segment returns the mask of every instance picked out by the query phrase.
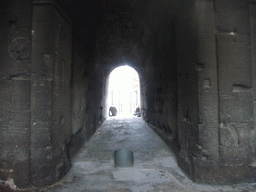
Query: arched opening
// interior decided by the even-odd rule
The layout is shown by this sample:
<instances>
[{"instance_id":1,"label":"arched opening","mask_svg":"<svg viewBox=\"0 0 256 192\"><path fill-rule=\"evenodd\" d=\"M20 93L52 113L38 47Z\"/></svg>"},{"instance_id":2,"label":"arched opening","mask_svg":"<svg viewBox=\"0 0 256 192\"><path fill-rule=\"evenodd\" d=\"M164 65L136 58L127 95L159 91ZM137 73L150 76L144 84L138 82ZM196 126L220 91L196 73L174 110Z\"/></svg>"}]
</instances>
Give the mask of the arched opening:
<instances>
[{"instance_id":1,"label":"arched opening","mask_svg":"<svg viewBox=\"0 0 256 192\"><path fill-rule=\"evenodd\" d=\"M119 116L128 117L133 115L140 116L140 87L139 76L136 70L131 67L127 65L122 66L118 67L111 71L107 79L107 83L105 109L108 111L105 111L105 117L107 118L111 116Z\"/></svg>"}]
</instances>

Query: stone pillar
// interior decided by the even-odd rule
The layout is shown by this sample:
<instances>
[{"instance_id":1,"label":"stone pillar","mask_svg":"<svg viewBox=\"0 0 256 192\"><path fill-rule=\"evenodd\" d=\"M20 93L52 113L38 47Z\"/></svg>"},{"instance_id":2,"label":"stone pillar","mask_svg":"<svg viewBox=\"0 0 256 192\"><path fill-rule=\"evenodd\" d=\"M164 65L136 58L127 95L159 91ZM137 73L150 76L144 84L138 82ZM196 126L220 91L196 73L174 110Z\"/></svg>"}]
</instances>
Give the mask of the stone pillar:
<instances>
[{"instance_id":1,"label":"stone pillar","mask_svg":"<svg viewBox=\"0 0 256 192\"><path fill-rule=\"evenodd\" d=\"M250 140L250 144L252 152L254 159L252 159L255 163L256 161L256 157L255 159L256 153L256 140L255 142L256 134L256 78L254 78L256 75L256 3L251 3L249 4L250 12L250 19L251 37L251 45L252 63L252 85L253 103L253 119L254 121L253 126L251 130L250 136L251 136ZM253 165L254 163L256 167L256 165L254 162Z\"/></svg>"},{"instance_id":2,"label":"stone pillar","mask_svg":"<svg viewBox=\"0 0 256 192\"><path fill-rule=\"evenodd\" d=\"M71 133L70 114L70 96L71 62L72 45L71 38L71 28L66 18L57 6L54 1L34 1L33 8L32 38L31 85L31 169L31 179L33 185L38 186L49 185L61 178L68 170L70 166L67 157L66 145L70 138Z\"/></svg>"},{"instance_id":3,"label":"stone pillar","mask_svg":"<svg viewBox=\"0 0 256 192\"><path fill-rule=\"evenodd\" d=\"M185 81L181 78L185 75L179 71L185 71L184 65L185 61L178 62L179 90L179 135L181 148L179 160L179 164L186 173L196 182L225 184L230 183L255 182L256 169L255 162L255 138L256 132L254 127L255 123L255 77L255 36L256 32L255 27L255 18L256 7L254 3L249 3L245 1L227 1L217 0L213 1L199 0L190 2L195 6L196 34L197 37L196 44L197 63L195 68L198 73L198 93L199 121L197 130L198 140L191 140L197 132L193 132L191 113L188 105L186 109L186 99L185 94L186 86ZM179 26L186 22L190 24L193 23L193 19L181 18ZM181 116L183 111L187 111L187 115ZM183 37L189 36L184 32ZM187 73L188 77L193 72ZM189 9L193 11L193 6ZM190 12L185 12L187 16ZM178 48L178 56L180 51ZM181 34L178 34L178 39ZM195 145L196 147L189 147Z\"/></svg>"},{"instance_id":4,"label":"stone pillar","mask_svg":"<svg viewBox=\"0 0 256 192\"><path fill-rule=\"evenodd\" d=\"M8 0L1 2L0 10L1 14L0 23L0 32L1 36L0 51L0 150L0 180L9 180L10 183L14 184L10 187L18 187L23 188L30 185L29 157L30 153L29 147L30 143L30 80L31 38L32 2L31 0L18 1Z\"/></svg>"},{"instance_id":5,"label":"stone pillar","mask_svg":"<svg viewBox=\"0 0 256 192\"><path fill-rule=\"evenodd\" d=\"M218 71L219 93L219 139L220 151L219 174L218 178L224 178L222 182L229 182L233 183L244 182L250 182L254 180L255 169L249 168L252 156L249 140L253 124L253 106L252 83L252 72L251 49L249 6L248 2L239 1L225 2L219 0L215 2L218 29L217 42Z\"/></svg>"},{"instance_id":6,"label":"stone pillar","mask_svg":"<svg viewBox=\"0 0 256 192\"><path fill-rule=\"evenodd\" d=\"M200 112L199 121L199 138L198 143L201 155L193 161L194 173L192 177L195 181L207 183L221 183L225 184L230 183L255 182L255 166L254 137L255 133L254 126L254 88L255 81L253 76L255 71L254 67L255 35L254 27L255 20L254 15L256 10L254 5L244 1L223 1L219 0L211 1L203 1L199 0L196 4L198 11L198 25L197 30L198 38L197 42L198 46L198 58L199 82L202 86L199 86L199 108Z\"/></svg>"},{"instance_id":7,"label":"stone pillar","mask_svg":"<svg viewBox=\"0 0 256 192\"><path fill-rule=\"evenodd\" d=\"M193 157L198 148L196 144L198 140L198 117L199 113L198 102L198 73L195 68L197 61L197 49L196 45L197 41L196 31L195 4L195 0L191 0L186 2L182 7L182 10L179 14L178 20L176 25L177 61L177 78L178 86L177 84L178 100L178 122L180 149L178 163L181 168L192 178L193 172Z\"/></svg>"},{"instance_id":8,"label":"stone pillar","mask_svg":"<svg viewBox=\"0 0 256 192\"><path fill-rule=\"evenodd\" d=\"M199 84L198 88L199 92L198 98L199 110L198 139L197 148L198 156L194 158L193 162L194 170L194 176L193 176L195 180L202 180L206 177L207 171L204 169L216 169L215 165L219 160L219 143L218 112L218 79L216 49L216 35L214 5L213 1L208 1L200 0L196 2L196 9L197 31L197 63L195 67L198 72L198 77Z\"/></svg>"}]
</instances>

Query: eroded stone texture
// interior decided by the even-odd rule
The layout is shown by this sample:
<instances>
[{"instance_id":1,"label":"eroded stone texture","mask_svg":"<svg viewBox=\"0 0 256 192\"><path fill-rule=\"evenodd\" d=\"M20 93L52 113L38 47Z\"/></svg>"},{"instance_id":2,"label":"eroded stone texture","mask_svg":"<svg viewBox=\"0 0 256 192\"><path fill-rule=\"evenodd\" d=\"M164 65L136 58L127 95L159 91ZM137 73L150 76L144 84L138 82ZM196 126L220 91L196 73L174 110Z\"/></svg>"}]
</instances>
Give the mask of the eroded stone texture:
<instances>
[{"instance_id":1,"label":"eroded stone texture","mask_svg":"<svg viewBox=\"0 0 256 192\"><path fill-rule=\"evenodd\" d=\"M233 1L230 6L220 1L216 1L215 4L218 16L217 21L218 30L217 41L218 68L219 100L219 161L220 167L224 167L236 176L229 178L225 178L226 181L237 182L242 179L248 177L248 171L255 175L255 170L246 168L253 158L252 150L249 144L250 136L250 130L252 129L253 117L253 96L251 91L252 83L252 67L250 45L251 47L250 32L249 5L247 2ZM237 165L237 173L236 175L233 167Z\"/></svg>"},{"instance_id":2,"label":"eroded stone texture","mask_svg":"<svg viewBox=\"0 0 256 192\"><path fill-rule=\"evenodd\" d=\"M255 182L255 150L255 51L255 15L256 11L255 4L240 0L230 1L183 0L179 1L173 0L104 1L100 0L83 2L77 1L16 1L5 1L1 9L1 13L0 80L0 143L3 150L0 155L0 179L13 181L18 187L49 185L57 181L69 170L71 158L94 133L106 115L108 108L106 104L107 79L111 71L117 67L126 64L134 68L139 74L141 89L141 114L145 121L162 131L178 153L178 164L195 182L224 183Z\"/></svg>"},{"instance_id":3,"label":"eroded stone texture","mask_svg":"<svg viewBox=\"0 0 256 192\"><path fill-rule=\"evenodd\" d=\"M31 20L32 8L26 5L33 3L29 0L22 2L5 1L1 7L1 14L0 29L1 37L0 60L0 109L0 146L1 150L0 157L0 179L5 180L10 179L14 180L16 186L27 186L30 182L29 156L30 132L30 73L31 75L30 66Z\"/></svg>"},{"instance_id":4,"label":"eroded stone texture","mask_svg":"<svg viewBox=\"0 0 256 192\"><path fill-rule=\"evenodd\" d=\"M71 73L72 46L71 31L71 25L58 8L53 3L47 4L34 2L33 7L33 20L32 29L33 33L32 44L32 56L31 103L31 179L32 185L38 186L49 185L58 180L69 170L70 164L67 158L67 151L66 146L70 139L71 133L70 113L71 99L70 87Z\"/></svg>"}]
</instances>

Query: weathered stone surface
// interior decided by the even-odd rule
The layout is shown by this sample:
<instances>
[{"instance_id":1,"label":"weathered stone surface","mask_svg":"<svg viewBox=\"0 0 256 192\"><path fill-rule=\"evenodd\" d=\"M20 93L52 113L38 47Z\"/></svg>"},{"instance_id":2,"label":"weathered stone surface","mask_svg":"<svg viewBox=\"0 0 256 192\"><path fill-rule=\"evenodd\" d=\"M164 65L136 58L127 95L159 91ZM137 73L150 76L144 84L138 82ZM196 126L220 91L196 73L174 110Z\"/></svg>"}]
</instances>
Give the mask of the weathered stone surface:
<instances>
[{"instance_id":1,"label":"weathered stone surface","mask_svg":"<svg viewBox=\"0 0 256 192\"><path fill-rule=\"evenodd\" d=\"M233 184L245 182L255 182L255 168L249 167L246 165L233 165L235 164L227 165L219 165L216 163L198 160L194 158L193 163L195 167L194 168L194 181L201 183L214 184L224 184L231 183Z\"/></svg>"},{"instance_id":2,"label":"weathered stone surface","mask_svg":"<svg viewBox=\"0 0 256 192\"><path fill-rule=\"evenodd\" d=\"M70 102L71 56L72 52L71 33L70 25L57 7L52 4L33 4L33 24L32 29L34 33L33 38L33 44L35 48L32 51L32 68L35 73L32 77L32 91L33 95L32 102L32 111L31 140L31 169L32 173L31 178L33 185L40 186L52 184L62 177L69 169L70 163L67 159L66 145L71 136L70 119Z\"/></svg>"},{"instance_id":3,"label":"weathered stone surface","mask_svg":"<svg viewBox=\"0 0 256 192\"><path fill-rule=\"evenodd\" d=\"M18 2L6 1L2 3L5 5L0 7L1 15L0 30L1 35L0 62L0 79L0 128L1 132L0 145L1 150L0 157L0 179L2 180L13 179L16 184L21 187L29 186L30 182L29 167L30 117L30 51L29 53L31 38L31 18L32 8L26 5L31 4L31 0L26 0L23 2Z\"/></svg>"},{"instance_id":4,"label":"weathered stone surface","mask_svg":"<svg viewBox=\"0 0 256 192\"><path fill-rule=\"evenodd\" d=\"M69 169L71 158L94 133L107 115L109 107L106 103L107 80L111 71L117 67L127 63L139 73L141 90L141 114L145 121L153 125L168 136L178 152L178 162L182 169L194 180L198 182L227 183L254 182L256 153L255 136L256 81L255 77L256 45L256 9L255 4L239 0L217 1L192 0L170 1L164 0L128 1L103 0L78 2L50 0L40 1L26 0L22 1L6 0L0 8L1 15L0 26L1 39L0 56L0 146L4 151L0 154L0 180L10 179L19 187L40 186L52 184L65 175Z\"/></svg>"}]
</instances>

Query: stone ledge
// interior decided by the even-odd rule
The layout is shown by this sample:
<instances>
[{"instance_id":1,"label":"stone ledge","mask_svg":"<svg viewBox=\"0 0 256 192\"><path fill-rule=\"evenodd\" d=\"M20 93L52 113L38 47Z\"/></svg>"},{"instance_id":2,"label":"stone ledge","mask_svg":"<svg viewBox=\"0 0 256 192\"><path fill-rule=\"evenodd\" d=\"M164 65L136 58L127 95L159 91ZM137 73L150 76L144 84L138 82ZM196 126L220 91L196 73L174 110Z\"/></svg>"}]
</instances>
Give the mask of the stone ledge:
<instances>
[{"instance_id":1,"label":"stone ledge","mask_svg":"<svg viewBox=\"0 0 256 192\"><path fill-rule=\"evenodd\" d=\"M256 182L256 167L245 165L224 165L218 164L218 162L208 160L204 161L200 159L195 158L191 158L191 164L184 159L183 157L179 156L178 159L178 164L179 166L186 175L195 182L198 183L204 184L219 185L226 185L244 183L251 183Z\"/></svg>"}]
</instances>

